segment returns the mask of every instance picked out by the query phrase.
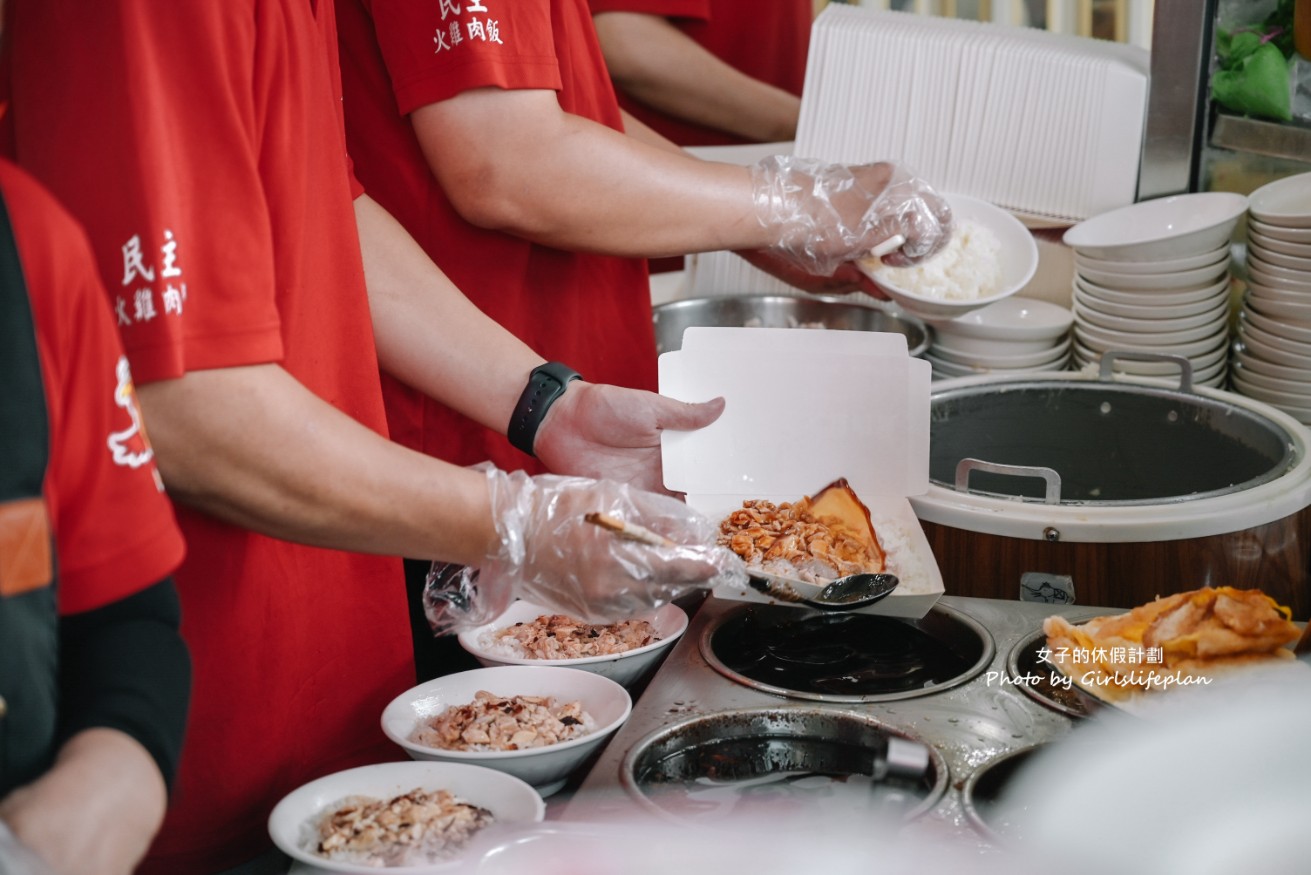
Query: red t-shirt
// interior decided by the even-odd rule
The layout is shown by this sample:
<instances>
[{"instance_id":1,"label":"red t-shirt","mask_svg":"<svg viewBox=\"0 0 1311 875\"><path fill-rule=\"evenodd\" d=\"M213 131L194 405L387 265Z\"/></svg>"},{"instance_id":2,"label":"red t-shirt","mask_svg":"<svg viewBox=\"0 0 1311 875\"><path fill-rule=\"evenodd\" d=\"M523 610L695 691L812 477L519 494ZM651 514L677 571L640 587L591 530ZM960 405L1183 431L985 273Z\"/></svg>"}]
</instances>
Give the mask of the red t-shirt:
<instances>
[{"instance_id":1,"label":"red t-shirt","mask_svg":"<svg viewBox=\"0 0 1311 875\"><path fill-rule=\"evenodd\" d=\"M809 39L814 9L813 0L589 0L592 13L611 12L630 12L663 16L712 54L747 75L800 96L803 88ZM685 146L722 145L748 142L740 137L673 117L619 93L620 105L635 117L677 144Z\"/></svg>"},{"instance_id":2,"label":"red t-shirt","mask_svg":"<svg viewBox=\"0 0 1311 875\"><path fill-rule=\"evenodd\" d=\"M584 0L487 0L454 4L424 0L341 0L338 6L348 143L358 177L370 195L397 218L450 278L478 307L549 360L566 362L589 380L645 389L656 388L656 358L648 281L644 261L564 251L471 225L456 212L432 175L406 113L475 88L554 89L563 110L620 130L623 125ZM491 459L502 467L541 470L531 458L512 448L504 438L389 378L384 380L389 423L395 440L460 465Z\"/></svg>"},{"instance_id":3,"label":"red t-shirt","mask_svg":"<svg viewBox=\"0 0 1311 875\"><path fill-rule=\"evenodd\" d=\"M275 362L322 398L380 433L385 425L341 122L331 0L227 0L213 3L136 0L45 0L9 6L13 135L18 161L48 185L86 226L138 382L174 378L192 370ZM379 728L379 715L389 699L413 683L413 664L400 561L295 545L255 534L180 507L189 556L176 576L195 670L189 730L170 813L144 872L200 873L235 865L267 848L266 815L281 796L306 781L345 767L400 757Z\"/></svg>"},{"instance_id":4,"label":"red t-shirt","mask_svg":"<svg viewBox=\"0 0 1311 875\"><path fill-rule=\"evenodd\" d=\"M161 491L152 455L142 430L128 366L104 300L103 287L93 265L85 234L45 190L6 160L0 159L0 184L17 241L35 324L49 426L50 444L44 494L55 537L59 582L57 592L61 614L92 610L134 594L167 576L181 562L184 547L169 503Z\"/></svg>"}]
</instances>

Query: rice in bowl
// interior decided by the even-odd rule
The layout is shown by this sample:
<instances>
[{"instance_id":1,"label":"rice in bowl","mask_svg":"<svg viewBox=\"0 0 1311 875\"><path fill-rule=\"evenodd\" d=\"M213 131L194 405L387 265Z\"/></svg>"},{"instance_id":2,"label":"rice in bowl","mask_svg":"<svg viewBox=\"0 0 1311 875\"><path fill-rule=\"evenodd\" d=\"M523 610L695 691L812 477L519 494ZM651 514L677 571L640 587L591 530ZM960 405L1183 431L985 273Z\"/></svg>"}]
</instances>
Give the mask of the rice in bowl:
<instances>
[{"instance_id":1,"label":"rice in bowl","mask_svg":"<svg viewBox=\"0 0 1311 875\"><path fill-rule=\"evenodd\" d=\"M873 273L876 279L885 281L903 291L926 298L945 301L969 301L991 297L999 290L1002 280L999 239L992 230L974 221L966 220L958 223L947 245L937 254L920 264L904 267L881 266Z\"/></svg>"}]
</instances>

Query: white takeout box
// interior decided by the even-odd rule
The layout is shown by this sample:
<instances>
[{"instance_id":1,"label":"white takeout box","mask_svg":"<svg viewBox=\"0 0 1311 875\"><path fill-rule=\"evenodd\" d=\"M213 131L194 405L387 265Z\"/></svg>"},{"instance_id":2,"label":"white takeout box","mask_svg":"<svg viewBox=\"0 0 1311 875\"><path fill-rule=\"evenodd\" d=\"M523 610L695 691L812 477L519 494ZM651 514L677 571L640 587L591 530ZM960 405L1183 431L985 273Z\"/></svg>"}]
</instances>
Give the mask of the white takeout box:
<instances>
[{"instance_id":1,"label":"white takeout box","mask_svg":"<svg viewBox=\"0 0 1311 875\"><path fill-rule=\"evenodd\" d=\"M883 332L754 328L688 328L681 349L659 356L660 393L691 403L724 396L727 407L719 420L700 431L661 433L665 487L685 493L689 505L717 521L749 499L794 501L844 477L868 508L892 570L903 582L891 596L858 612L907 617L923 617L944 592L941 574L919 521L906 497L928 491L931 365L909 356L904 335ZM752 589L721 586L713 594L722 598L784 604Z\"/></svg>"}]
</instances>

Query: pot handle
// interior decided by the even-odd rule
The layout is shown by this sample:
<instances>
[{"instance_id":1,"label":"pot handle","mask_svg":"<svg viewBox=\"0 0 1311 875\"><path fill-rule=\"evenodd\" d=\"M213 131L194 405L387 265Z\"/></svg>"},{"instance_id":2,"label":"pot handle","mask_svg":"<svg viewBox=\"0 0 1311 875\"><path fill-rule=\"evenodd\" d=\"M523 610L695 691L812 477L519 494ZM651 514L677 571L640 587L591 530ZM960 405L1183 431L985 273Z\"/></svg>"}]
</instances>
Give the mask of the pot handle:
<instances>
[{"instance_id":1,"label":"pot handle","mask_svg":"<svg viewBox=\"0 0 1311 875\"><path fill-rule=\"evenodd\" d=\"M959 492L969 492L969 482L970 473L975 470L1002 475L1040 478L1044 480L1046 485L1044 499L1044 504L1059 504L1061 493L1061 478L1058 472L1048 467L1042 466L1012 465L990 462L973 458L963 458L957 465L955 475L955 489Z\"/></svg>"},{"instance_id":2,"label":"pot handle","mask_svg":"<svg viewBox=\"0 0 1311 875\"><path fill-rule=\"evenodd\" d=\"M1118 359L1137 361L1170 362L1177 364L1181 369L1179 391L1186 393L1193 393L1193 369L1191 361L1186 357L1178 355L1134 350L1111 350L1103 353L1100 361L1099 380L1104 381L1111 381L1113 373L1113 362Z\"/></svg>"}]
</instances>

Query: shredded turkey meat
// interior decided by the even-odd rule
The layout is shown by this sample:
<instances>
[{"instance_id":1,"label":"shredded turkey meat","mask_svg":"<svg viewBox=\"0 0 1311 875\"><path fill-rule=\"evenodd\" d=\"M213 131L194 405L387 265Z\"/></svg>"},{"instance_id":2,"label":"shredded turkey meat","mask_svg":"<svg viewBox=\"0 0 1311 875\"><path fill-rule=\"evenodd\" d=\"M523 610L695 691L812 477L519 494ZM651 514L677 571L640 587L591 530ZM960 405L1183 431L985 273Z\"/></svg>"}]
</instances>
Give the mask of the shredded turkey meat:
<instances>
[{"instance_id":1,"label":"shredded turkey meat","mask_svg":"<svg viewBox=\"0 0 1311 875\"><path fill-rule=\"evenodd\" d=\"M488 810L463 802L446 790L425 791L417 788L386 801L362 796L346 800L321 820L318 829L317 853L330 860L374 867L426 865L445 860L455 855L477 831L492 823L494 818Z\"/></svg>"},{"instance_id":2,"label":"shredded turkey meat","mask_svg":"<svg viewBox=\"0 0 1311 875\"><path fill-rule=\"evenodd\" d=\"M804 499L795 503L785 502L777 504L764 500L748 500L721 522L718 543L731 549L750 567L814 582L866 571L883 571L883 556L874 545L825 517L817 517L810 512L810 502Z\"/></svg>"},{"instance_id":3,"label":"shredded turkey meat","mask_svg":"<svg viewBox=\"0 0 1311 875\"><path fill-rule=\"evenodd\" d=\"M508 751L542 747L584 736L594 728L596 722L583 710L580 701L559 704L551 697L529 696L502 697L486 691L478 691L472 703L449 707L434 717L420 723L409 739L424 746L455 751Z\"/></svg>"},{"instance_id":4,"label":"shredded turkey meat","mask_svg":"<svg viewBox=\"0 0 1311 875\"><path fill-rule=\"evenodd\" d=\"M588 624L564 615L542 615L530 622L517 623L495 633L495 642L510 644L526 658L549 660L567 659L621 654L660 640L654 627L646 620L624 620L613 624L601 625Z\"/></svg>"}]
</instances>

